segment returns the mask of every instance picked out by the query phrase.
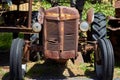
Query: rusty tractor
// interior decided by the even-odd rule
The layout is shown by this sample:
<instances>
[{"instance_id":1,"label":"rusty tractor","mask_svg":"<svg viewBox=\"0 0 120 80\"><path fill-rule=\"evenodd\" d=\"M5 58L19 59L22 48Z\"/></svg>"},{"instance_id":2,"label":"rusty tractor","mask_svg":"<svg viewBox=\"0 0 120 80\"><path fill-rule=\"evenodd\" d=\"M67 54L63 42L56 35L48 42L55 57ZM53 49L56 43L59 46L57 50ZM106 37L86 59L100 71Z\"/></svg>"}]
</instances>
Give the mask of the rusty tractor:
<instances>
[{"instance_id":1,"label":"rusty tractor","mask_svg":"<svg viewBox=\"0 0 120 80\"><path fill-rule=\"evenodd\" d=\"M119 43L120 37L119 39L120 33L119 35L120 25L119 27L120 23L120 0L117 0L115 3L115 16L113 17L109 17L109 22L108 20L109 27L108 25L109 33L108 31L110 39L112 44L113 44L115 53L115 57L116 56L120 58L120 53L119 55L120 49L119 51L120 46Z\"/></svg>"},{"instance_id":2,"label":"rusty tractor","mask_svg":"<svg viewBox=\"0 0 120 80\"><path fill-rule=\"evenodd\" d=\"M53 6L50 8L46 10L44 8L40 8L38 11L34 12L32 10L32 0L7 0L9 5L13 4L17 5L17 9L12 11L10 10L6 10L4 7L4 2L0 2L1 3L3 4L0 17L3 22L0 23L0 32L9 32L13 33L13 38L10 51L10 79L13 80L22 80L25 75L27 65L26 64L32 54L32 52L38 52L42 53L38 57L42 57L46 60L51 59L60 62L64 63L68 61L70 58L73 62L77 59L80 54L87 54L87 52L92 51L94 52L94 66L97 77L100 80L112 80L113 76L114 68L114 54L112 46L110 41L106 37L107 32L106 29L106 18L104 14L100 13L94 13L94 9L90 8L87 13L87 17L86 21L82 21L80 13L76 8L72 7L60 6L56 6L61 2L57 2L57 5ZM19 9L20 4L24 4L22 3L28 3L28 11L22 11ZM24 36L23 38L19 38L19 33L23 34ZM71 1L71 6L73 6L72 4L73 0L69 0Z\"/></svg>"}]
</instances>

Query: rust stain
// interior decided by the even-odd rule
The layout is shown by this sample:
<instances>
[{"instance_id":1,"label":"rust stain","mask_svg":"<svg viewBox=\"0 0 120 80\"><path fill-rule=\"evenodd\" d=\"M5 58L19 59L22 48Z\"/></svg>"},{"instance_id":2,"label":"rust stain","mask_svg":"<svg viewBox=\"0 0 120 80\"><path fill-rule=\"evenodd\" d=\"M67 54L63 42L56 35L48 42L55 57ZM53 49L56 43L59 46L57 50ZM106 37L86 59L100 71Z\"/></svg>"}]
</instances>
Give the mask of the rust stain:
<instances>
[{"instance_id":1,"label":"rust stain","mask_svg":"<svg viewBox=\"0 0 120 80\"><path fill-rule=\"evenodd\" d=\"M115 2L115 8L120 8L120 0L119 0Z\"/></svg>"},{"instance_id":2,"label":"rust stain","mask_svg":"<svg viewBox=\"0 0 120 80\"><path fill-rule=\"evenodd\" d=\"M57 13L48 12L47 14L46 12L46 16L50 16L51 18L51 16L55 17L59 17L59 14Z\"/></svg>"},{"instance_id":3,"label":"rust stain","mask_svg":"<svg viewBox=\"0 0 120 80\"><path fill-rule=\"evenodd\" d=\"M71 17L75 17L74 16L70 14L66 14L62 13L63 14L49 12L50 13L46 13L46 16L49 17L60 17L61 19L65 18L66 19L71 19Z\"/></svg>"}]
</instances>

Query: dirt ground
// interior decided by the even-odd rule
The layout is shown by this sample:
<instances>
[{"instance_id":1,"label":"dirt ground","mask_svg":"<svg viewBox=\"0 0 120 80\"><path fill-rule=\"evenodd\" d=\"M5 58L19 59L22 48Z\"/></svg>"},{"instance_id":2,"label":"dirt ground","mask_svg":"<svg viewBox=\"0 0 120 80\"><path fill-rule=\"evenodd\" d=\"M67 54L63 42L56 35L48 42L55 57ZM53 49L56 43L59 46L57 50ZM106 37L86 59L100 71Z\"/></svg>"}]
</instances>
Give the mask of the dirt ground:
<instances>
[{"instance_id":1,"label":"dirt ground","mask_svg":"<svg viewBox=\"0 0 120 80\"><path fill-rule=\"evenodd\" d=\"M46 61L30 62L27 63L27 72L25 76L25 80L96 80L96 76L95 75L93 65L92 67L90 63L82 63L79 65L75 65L69 60L66 65L55 63L57 62L50 61ZM0 80L8 80L9 78L9 54L7 53L0 53ZM120 67L119 62L116 66L115 64L114 76L114 80L120 80Z\"/></svg>"}]
</instances>

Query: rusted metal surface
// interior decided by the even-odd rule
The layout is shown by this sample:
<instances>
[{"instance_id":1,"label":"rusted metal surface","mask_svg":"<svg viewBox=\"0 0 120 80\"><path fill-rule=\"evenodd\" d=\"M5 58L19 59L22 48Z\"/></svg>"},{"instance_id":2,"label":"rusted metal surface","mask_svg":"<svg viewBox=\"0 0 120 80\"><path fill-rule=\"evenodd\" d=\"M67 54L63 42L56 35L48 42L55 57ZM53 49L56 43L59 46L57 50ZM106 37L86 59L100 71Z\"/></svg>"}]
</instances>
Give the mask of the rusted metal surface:
<instances>
[{"instance_id":1,"label":"rusted metal surface","mask_svg":"<svg viewBox=\"0 0 120 80\"><path fill-rule=\"evenodd\" d=\"M115 3L115 8L120 8L120 0L117 0Z\"/></svg>"},{"instance_id":2,"label":"rusted metal surface","mask_svg":"<svg viewBox=\"0 0 120 80\"><path fill-rule=\"evenodd\" d=\"M43 7L40 7L38 11L39 11L38 14L38 22L41 24L43 24L44 20L45 10Z\"/></svg>"},{"instance_id":3,"label":"rusted metal surface","mask_svg":"<svg viewBox=\"0 0 120 80\"><path fill-rule=\"evenodd\" d=\"M32 16L31 18L32 12L32 0L29 0L29 7L28 20L28 28L31 28L31 22Z\"/></svg>"},{"instance_id":4,"label":"rusted metal surface","mask_svg":"<svg viewBox=\"0 0 120 80\"><path fill-rule=\"evenodd\" d=\"M78 51L82 51L81 52L86 54L89 50L90 51L94 50L96 45L97 45L96 42L90 41L91 42L84 43L77 48L81 49Z\"/></svg>"},{"instance_id":5,"label":"rusted metal surface","mask_svg":"<svg viewBox=\"0 0 120 80\"><path fill-rule=\"evenodd\" d=\"M119 33L120 29L120 0L117 0L115 3L115 17L109 17L109 23L108 21L109 26L107 27L109 31L108 34L109 38L111 42L114 47L113 47L115 55L118 55L116 56L120 57L119 51L120 53L119 48L120 50L120 43L119 45L120 37L119 39L120 35L120 31Z\"/></svg>"},{"instance_id":6,"label":"rusted metal surface","mask_svg":"<svg viewBox=\"0 0 120 80\"><path fill-rule=\"evenodd\" d=\"M87 22L90 24L93 22L94 12L93 8L90 8L87 13Z\"/></svg>"},{"instance_id":7,"label":"rusted metal surface","mask_svg":"<svg viewBox=\"0 0 120 80\"><path fill-rule=\"evenodd\" d=\"M78 11L77 10L73 8L60 6L61 7L54 7L50 9L46 10L46 14L45 15L46 19L59 20L66 20L75 19L79 19ZM61 14L60 12L61 10Z\"/></svg>"},{"instance_id":8,"label":"rusted metal surface","mask_svg":"<svg viewBox=\"0 0 120 80\"><path fill-rule=\"evenodd\" d=\"M19 32L28 33L26 34L31 33L33 32L34 33L32 29L33 28L27 28L15 27L10 27L4 26L6 27L0 27L0 32Z\"/></svg>"},{"instance_id":9,"label":"rusted metal surface","mask_svg":"<svg viewBox=\"0 0 120 80\"><path fill-rule=\"evenodd\" d=\"M115 11L115 17L120 18L120 8L116 8Z\"/></svg>"},{"instance_id":10,"label":"rusted metal surface","mask_svg":"<svg viewBox=\"0 0 120 80\"><path fill-rule=\"evenodd\" d=\"M120 31L120 27L115 28L110 26L109 26L106 28L112 31Z\"/></svg>"},{"instance_id":11,"label":"rusted metal surface","mask_svg":"<svg viewBox=\"0 0 120 80\"><path fill-rule=\"evenodd\" d=\"M78 41L78 28L79 18L79 14L77 10L73 8L63 7L56 7L49 9L45 11L45 15L44 32L44 53L46 58L57 59L66 59L75 58L76 56Z\"/></svg>"},{"instance_id":12,"label":"rusted metal surface","mask_svg":"<svg viewBox=\"0 0 120 80\"><path fill-rule=\"evenodd\" d=\"M68 51L63 51L61 54L59 51L55 51L47 50L45 51L46 53L45 54L45 58L50 59L59 60L64 59L68 59L76 57L75 56L75 51L74 50Z\"/></svg>"},{"instance_id":13,"label":"rusted metal surface","mask_svg":"<svg viewBox=\"0 0 120 80\"><path fill-rule=\"evenodd\" d=\"M19 9L16 10L18 11L6 11L2 13L0 17L4 19L3 23L0 24L0 32L19 32L17 33L22 32L28 34L33 33L31 26L32 11L32 0L13 0L13 3L18 4L19 6L19 4L28 2L29 4L29 11L19 11Z\"/></svg>"},{"instance_id":14,"label":"rusted metal surface","mask_svg":"<svg viewBox=\"0 0 120 80\"><path fill-rule=\"evenodd\" d=\"M81 52L77 52L77 56L74 62L76 66L77 65L81 65L79 64L84 63L84 58L83 60L82 53Z\"/></svg>"},{"instance_id":15,"label":"rusted metal surface","mask_svg":"<svg viewBox=\"0 0 120 80\"><path fill-rule=\"evenodd\" d=\"M120 50L120 41L119 43L120 39L120 29L118 26L119 29L113 30L111 30L108 32L109 38L111 42L114 47L113 47L115 55L116 56L120 58L120 52L119 54Z\"/></svg>"},{"instance_id":16,"label":"rusted metal surface","mask_svg":"<svg viewBox=\"0 0 120 80\"><path fill-rule=\"evenodd\" d=\"M20 11L14 10L16 11L9 11L2 13L0 17L2 22L4 23L0 23L0 26L5 26L3 27L11 26L15 26L13 27L18 26L27 26L28 22L27 23L28 19L28 11Z\"/></svg>"},{"instance_id":17,"label":"rusted metal surface","mask_svg":"<svg viewBox=\"0 0 120 80\"><path fill-rule=\"evenodd\" d=\"M112 31L115 31L120 30L120 18L109 18L108 24L110 25L107 27L107 28Z\"/></svg>"},{"instance_id":18,"label":"rusted metal surface","mask_svg":"<svg viewBox=\"0 0 120 80\"><path fill-rule=\"evenodd\" d=\"M119 19L120 15L119 12L120 14L119 10L120 12L120 1L116 1L115 4L115 17L109 17L109 23L108 21L109 26L107 27L109 31L108 34L110 38L110 40L112 44L114 47L113 47L115 52L115 56L118 51L117 47L118 48L119 48L119 44L120 38L119 40L120 32L119 34L120 28L120 17ZM117 55L118 55L118 54L117 53Z\"/></svg>"},{"instance_id":19,"label":"rusted metal surface","mask_svg":"<svg viewBox=\"0 0 120 80\"><path fill-rule=\"evenodd\" d=\"M77 51L76 53L75 50L70 50L68 51L62 51L64 52L60 54L60 58L65 59L75 58L76 56Z\"/></svg>"},{"instance_id":20,"label":"rusted metal surface","mask_svg":"<svg viewBox=\"0 0 120 80\"><path fill-rule=\"evenodd\" d=\"M120 30L120 18L110 17L109 16L109 21L108 22L109 26L107 28L112 31L115 31Z\"/></svg>"},{"instance_id":21,"label":"rusted metal surface","mask_svg":"<svg viewBox=\"0 0 120 80\"><path fill-rule=\"evenodd\" d=\"M23 61L25 62L29 61L29 53L30 45L30 41L26 40L25 42L24 49Z\"/></svg>"},{"instance_id":22,"label":"rusted metal surface","mask_svg":"<svg viewBox=\"0 0 120 80\"><path fill-rule=\"evenodd\" d=\"M86 52L87 51L94 50L94 44L87 44L85 47Z\"/></svg>"},{"instance_id":23,"label":"rusted metal surface","mask_svg":"<svg viewBox=\"0 0 120 80\"><path fill-rule=\"evenodd\" d=\"M119 31L120 29L120 13L119 15L120 11L120 1L116 1L115 4L115 17L108 17L109 21L108 22L109 26L107 28L111 31Z\"/></svg>"},{"instance_id":24,"label":"rusted metal surface","mask_svg":"<svg viewBox=\"0 0 120 80\"><path fill-rule=\"evenodd\" d=\"M115 17L120 18L120 0L117 0L115 3Z\"/></svg>"},{"instance_id":25,"label":"rusted metal surface","mask_svg":"<svg viewBox=\"0 0 120 80\"><path fill-rule=\"evenodd\" d=\"M28 0L12 0L12 3L17 5L25 3L28 3L30 1ZM0 1L1 4L3 2L1 1Z\"/></svg>"},{"instance_id":26,"label":"rusted metal surface","mask_svg":"<svg viewBox=\"0 0 120 80\"><path fill-rule=\"evenodd\" d=\"M60 53L63 53L64 48L63 44L64 46L64 22L60 21L62 22L57 23L59 24L58 27L59 39L59 49ZM61 55L60 56L61 58Z\"/></svg>"},{"instance_id":27,"label":"rusted metal surface","mask_svg":"<svg viewBox=\"0 0 120 80\"><path fill-rule=\"evenodd\" d=\"M28 6L29 8L29 3L23 3L25 4L16 5L12 5L9 7L9 11L19 10L20 11L29 11Z\"/></svg>"},{"instance_id":28,"label":"rusted metal surface","mask_svg":"<svg viewBox=\"0 0 120 80\"><path fill-rule=\"evenodd\" d=\"M32 50L36 52L44 51L43 50L43 46L35 44L33 44L30 46L30 50Z\"/></svg>"}]
</instances>

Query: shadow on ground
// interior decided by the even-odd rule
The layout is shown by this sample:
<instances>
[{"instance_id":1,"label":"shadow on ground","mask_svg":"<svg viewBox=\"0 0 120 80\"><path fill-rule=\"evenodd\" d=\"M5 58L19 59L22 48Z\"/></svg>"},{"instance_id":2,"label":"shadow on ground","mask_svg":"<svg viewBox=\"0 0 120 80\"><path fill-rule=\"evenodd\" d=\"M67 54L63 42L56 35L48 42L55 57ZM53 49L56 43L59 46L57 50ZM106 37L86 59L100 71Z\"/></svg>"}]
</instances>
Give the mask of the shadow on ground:
<instances>
[{"instance_id":1,"label":"shadow on ground","mask_svg":"<svg viewBox=\"0 0 120 80\"><path fill-rule=\"evenodd\" d=\"M116 56L115 57L115 67L120 67L120 57Z\"/></svg>"},{"instance_id":2,"label":"shadow on ground","mask_svg":"<svg viewBox=\"0 0 120 80\"><path fill-rule=\"evenodd\" d=\"M9 66L9 51L2 51L4 52L0 52L0 66Z\"/></svg>"},{"instance_id":3,"label":"shadow on ground","mask_svg":"<svg viewBox=\"0 0 120 80\"><path fill-rule=\"evenodd\" d=\"M64 64L57 63L53 61L47 61L49 60L45 61L45 62L41 64L42 63L37 63L30 68L25 77L26 78L28 79L26 80L32 79L39 80L44 79L48 79L46 80L51 79L67 79L69 76L69 78L76 77L81 77L86 75L76 75L72 72L70 68L66 67L66 65ZM3 52L1 53L0 54L0 67L5 69L6 66L8 71L9 69L9 52ZM9 71L7 72L2 76L2 80L9 80ZM66 75L68 76L63 75L67 73L63 72L65 71L66 69L69 74Z\"/></svg>"},{"instance_id":4,"label":"shadow on ground","mask_svg":"<svg viewBox=\"0 0 120 80\"><path fill-rule=\"evenodd\" d=\"M9 80L9 72L5 73L5 74L2 78L2 80Z\"/></svg>"},{"instance_id":5,"label":"shadow on ground","mask_svg":"<svg viewBox=\"0 0 120 80\"><path fill-rule=\"evenodd\" d=\"M66 66L66 64L57 63L57 62L49 60L50 61L46 61L42 64L38 63L36 64L31 68L30 69L27 73L26 76L27 78L32 79L39 80L44 79L48 80L49 79L67 79L69 76L69 78L72 77L84 76L82 75L75 75L71 70L71 69ZM67 70L67 73L64 72Z\"/></svg>"},{"instance_id":6,"label":"shadow on ground","mask_svg":"<svg viewBox=\"0 0 120 80\"><path fill-rule=\"evenodd\" d=\"M9 55L9 50L3 51L0 50L0 68L2 68L6 70L6 71L9 70L9 57L10 53ZM9 72L7 72L2 76L2 80L9 80Z\"/></svg>"},{"instance_id":7,"label":"shadow on ground","mask_svg":"<svg viewBox=\"0 0 120 80\"><path fill-rule=\"evenodd\" d=\"M25 80L31 80L29 79L33 80L31 79L36 80L42 80L47 79L45 80L52 79L56 79L54 80L58 79L62 79L60 80L65 79L77 77L82 78L80 77L86 77L86 76L91 79L95 79L95 73L92 69L92 71L88 69L87 68L84 74L85 75L80 75L80 74L78 75L74 74L73 71L64 64L57 63L53 61L47 61L43 63L40 63L38 62L32 66L28 71L25 77ZM9 52L7 53L0 53L0 67L9 66ZM9 72L5 73L2 77L2 80L9 80ZM120 64L119 59L115 60L116 62L115 67L120 67ZM66 69L69 74L66 74L65 71ZM90 67L92 66L88 66L86 67ZM79 80L78 78L77 80ZM79 79L81 80L83 79ZM64 75L65 74L67 75Z\"/></svg>"},{"instance_id":8,"label":"shadow on ground","mask_svg":"<svg viewBox=\"0 0 120 80\"><path fill-rule=\"evenodd\" d=\"M96 75L94 70L86 69L85 74L85 76L89 77L89 78L97 80L96 79ZM95 67L93 66L86 66L90 68Z\"/></svg>"}]
</instances>

